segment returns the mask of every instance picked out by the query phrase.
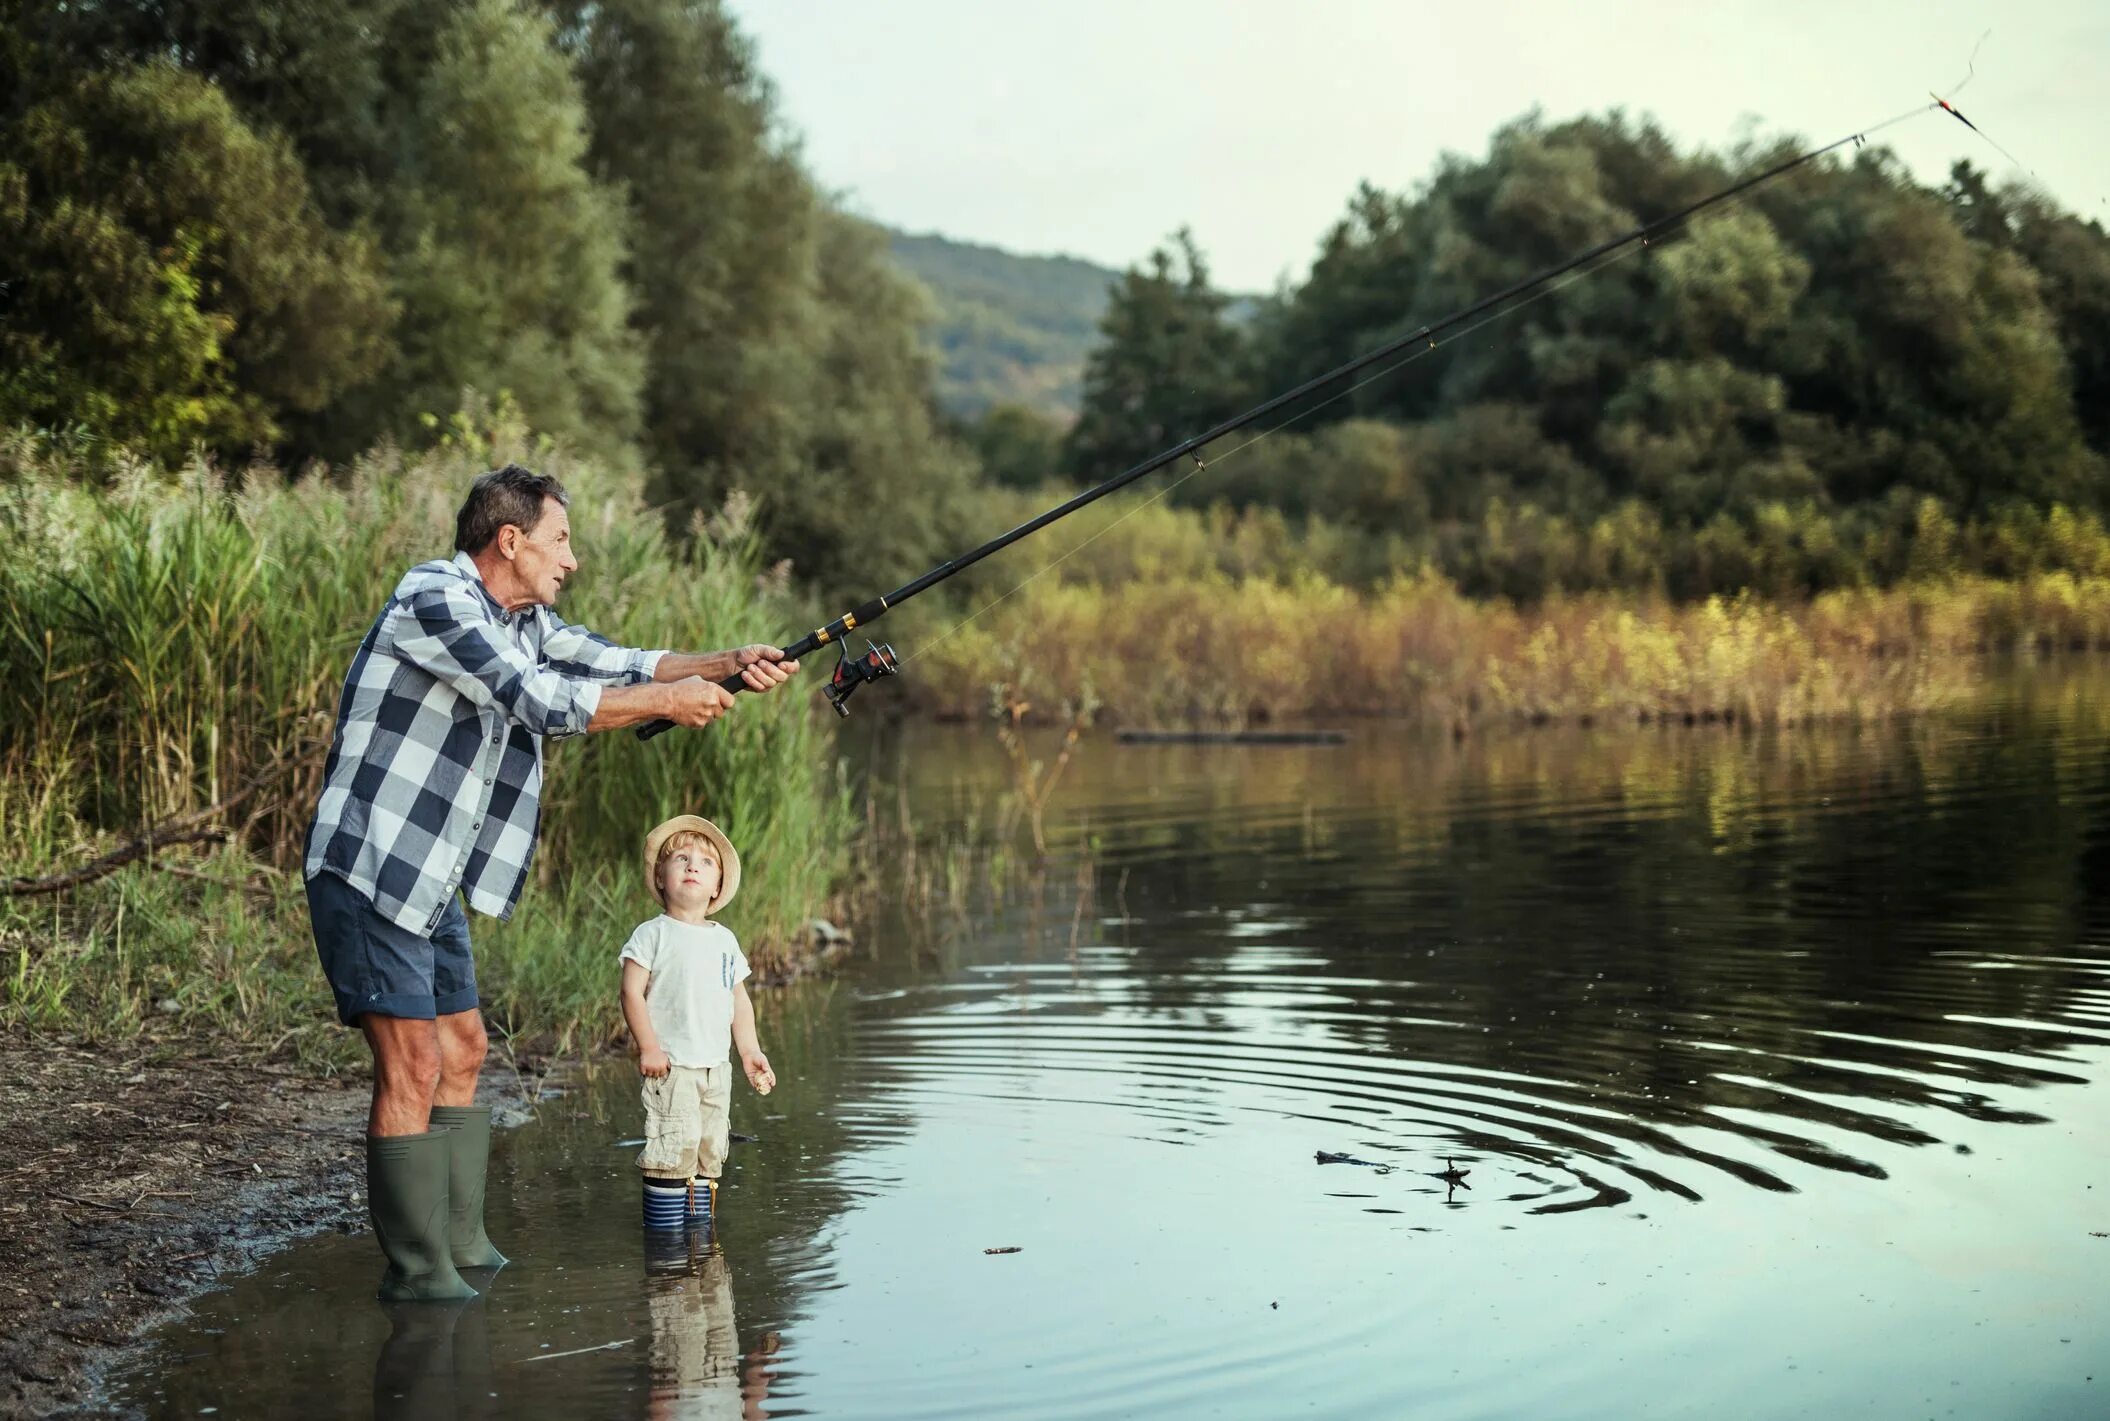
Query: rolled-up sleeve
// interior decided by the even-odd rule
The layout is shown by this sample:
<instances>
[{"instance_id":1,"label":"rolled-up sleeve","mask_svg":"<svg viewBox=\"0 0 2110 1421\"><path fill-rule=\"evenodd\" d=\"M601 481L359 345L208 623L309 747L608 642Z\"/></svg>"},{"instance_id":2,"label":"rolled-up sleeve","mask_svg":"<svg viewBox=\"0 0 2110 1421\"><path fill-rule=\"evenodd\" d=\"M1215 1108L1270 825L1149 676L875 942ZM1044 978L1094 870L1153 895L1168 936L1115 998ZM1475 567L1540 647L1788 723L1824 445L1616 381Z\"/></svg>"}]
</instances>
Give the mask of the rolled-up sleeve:
<instances>
[{"instance_id":1,"label":"rolled-up sleeve","mask_svg":"<svg viewBox=\"0 0 2110 1421\"><path fill-rule=\"evenodd\" d=\"M627 648L581 626L566 623L545 608L546 630L541 649L552 667L567 675L628 684L650 683L666 651Z\"/></svg>"},{"instance_id":2,"label":"rolled-up sleeve","mask_svg":"<svg viewBox=\"0 0 2110 1421\"><path fill-rule=\"evenodd\" d=\"M602 689L596 680L537 662L506 637L495 633L474 593L465 587L419 592L399 606L390 634L395 655L448 685L479 707L496 706L512 721L539 735L559 738L583 733L598 707Z\"/></svg>"}]
</instances>

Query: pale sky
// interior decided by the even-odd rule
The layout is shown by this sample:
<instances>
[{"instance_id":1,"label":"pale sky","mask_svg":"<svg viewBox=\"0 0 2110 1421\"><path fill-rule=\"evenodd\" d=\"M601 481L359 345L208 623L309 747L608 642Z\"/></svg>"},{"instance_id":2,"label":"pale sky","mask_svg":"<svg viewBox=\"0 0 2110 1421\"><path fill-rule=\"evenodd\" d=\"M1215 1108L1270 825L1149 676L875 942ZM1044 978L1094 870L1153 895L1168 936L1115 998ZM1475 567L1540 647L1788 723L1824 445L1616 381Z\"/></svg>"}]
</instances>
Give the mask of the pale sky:
<instances>
[{"instance_id":1,"label":"pale sky","mask_svg":"<svg viewBox=\"0 0 2110 1421\"><path fill-rule=\"evenodd\" d=\"M1038 254L1066 253L1125 268L1183 223L1193 228L1221 287L1255 292L1300 274L1359 180L1397 191L1426 177L1443 150L1483 156L1492 130L1536 105L1554 119L1619 107L1658 119L1682 146L1727 147L1751 126L1826 143L1952 90L1983 33L1974 78L1955 104L2018 157L2065 207L2110 224L2110 0L1663 3L1379 0L1061 0L732 0L815 175L853 210L891 225ZM1883 135L1923 181L1938 183L1960 155L2001 176L2026 176L1955 120L1935 112Z\"/></svg>"}]
</instances>

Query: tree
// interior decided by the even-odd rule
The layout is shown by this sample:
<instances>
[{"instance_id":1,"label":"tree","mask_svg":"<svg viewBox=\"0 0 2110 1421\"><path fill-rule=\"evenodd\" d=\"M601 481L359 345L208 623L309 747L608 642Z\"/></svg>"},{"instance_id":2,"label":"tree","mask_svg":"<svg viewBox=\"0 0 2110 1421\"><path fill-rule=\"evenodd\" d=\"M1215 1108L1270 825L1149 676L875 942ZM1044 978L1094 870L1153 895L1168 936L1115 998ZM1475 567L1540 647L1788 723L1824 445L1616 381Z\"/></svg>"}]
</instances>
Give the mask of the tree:
<instances>
[{"instance_id":1,"label":"tree","mask_svg":"<svg viewBox=\"0 0 2110 1421\"><path fill-rule=\"evenodd\" d=\"M964 429L965 439L978 458L984 480L1004 488L1036 489L1055 478L1060 468L1063 430L1055 421L1033 409L1014 404L998 404Z\"/></svg>"},{"instance_id":2,"label":"tree","mask_svg":"<svg viewBox=\"0 0 2110 1421\"><path fill-rule=\"evenodd\" d=\"M61 6L29 0L14 31L41 59L23 71L23 87L32 96L55 75L163 61L215 83L252 128L282 133L298 154L326 221L343 230L373 219L394 179L400 102L429 61L445 12L399 0L215 0L210 4L172 4L162 0L85 0Z\"/></svg>"},{"instance_id":3,"label":"tree","mask_svg":"<svg viewBox=\"0 0 2110 1421\"><path fill-rule=\"evenodd\" d=\"M380 212L403 316L390 366L339 415L351 430L389 429L408 435L419 417L452 413L466 391L511 398L531 428L606 455L626 448L636 433L643 357L630 326L631 296L621 276L627 226L620 196L586 172L587 113L578 88L543 19L502 0L475 0L455 11L400 117L397 182Z\"/></svg>"},{"instance_id":4,"label":"tree","mask_svg":"<svg viewBox=\"0 0 2110 1421\"><path fill-rule=\"evenodd\" d=\"M2039 294L2055 322L2068 369L2075 409L2089 444L2100 455L2110 454L2110 236L2097 221L2086 222L2060 210L2039 190L2016 183L1995 192L1972 164L1961 161L1954 166L1945 194L1965 232L1973 239L2021 255L2039 277Z\"/></svg>"},{"instance_id":5,"label":"tree","mask_svg":"<svg viewBox=\"0 0 2110 1421\"><path fill-rule=\"evenodd\" d=\"M818 266L825 207L776 125L773 96L755 65L752 47L715 0L552 0L558 45L575 67L593 121L589 165L602 182L627 194L633 242L627 275L638 297L638 325L648 356L642 406L644 448L658 472L659 494L679 526L697 511L712 511L735 486L769 500L799 496L807 416L823 395L825 378L817 362L825 328Z\"/></svg>"},{"instance_id":6,"label":"tree","mask_svg":"<svg viewBox=\"0 0 2110 1421\"><path fill-rule=\"evenodd\" d=\"M965 543L972 509L973 459L965 450L943 439L935 420L929 356L920 339L923 292L892 267L884 234L871 225L832 211L823 217L818 263L820 309L827 315L817 361L821 377L815 401L801 412L803 443L796 480L765 492L762 514L771 549L801 570L809 584L835 596L865 595L897 586Z\"/></svg>"},{"instance_id":7,"label":"tree","mask_svg":"<svg viewBox=\"0 0 2110 1421\"><path fill-rule=\"evenodd\" d=\"M2055 324L2039 294L2037 277L2016 254L1972 239L1959 226L1952 206L1908 181L1893 156L1879 151L1813 172L1796 188L1765 189L1762 204L1776 229L1810 266L1810 285L1778 343L1790 410L1808 416L1809 458L1837 504L1877 500L1897 486L1938 496L1957 515L1969 520L2010 496L2040 501L2088 497L2085 455Z\"/></svg>"},{"instance_id":8,"label":"tree","mask_svg":"<svg viewBox=\"0 0 2110 1421\"><path fill-rule=\"evenodd\" d=\"M830 591L859 591L917 570L955 541L972 461L943 438L931 415L930 368L918 335L924 312L919 290L895 269L871 229L830 209L777 125L773 96L755 66L751 46L716 0L549 0L559 46L576 68L594 122L589 164L602 181L627 193L633 245L628 277L639 296L636 324L648 354L642 422L655 495L677 529L717 509L736 488L757 495L766 550Z\"/></svg>"},{"instance_id":9,"label":"tree","mask_svg":"<svg viewBox=\"0 0 2110 1421\"><path fill-rule=\"evenodd\" d=\"M25 112L6 128L0 174L0 268L13 274L0 315L0 418L75 427L167 457L182 456L194 442L232 452L274 440L286 415L320 410L381 364L391 312L371 245L326 228L288 145L249 129L215 85L159 62L88 76Z\"/></svg>"},{"instance_id":10,"label":"tree","mask_svg":"<svg viewBox=\"0 0 2110 1421\"><path fill-rule=\"evenodd\" d=\"M404 0L229 0L211 5L169 5L150 0L92 0L75 6L31 6L22 30L39 60L34 83L52 74L153 59L211 80L258 132L281 134L313 178L314 203L326 220L375 252L404 324L382 348L373 378L311 410L295 410L274 425L286 456L349 457L382 438L416 439L424 419L453 412L467 390L508 395L531 426L606 453L622 450L635 431L641 361L628 325L629 299L618 272L624 255L621 201L582 172L586 121L576 84L541 20L516 0L480 0L460 6L419 6ZM299 330L319 344L361 343L320 309L301 322Z\"/></svg>"},{"instance_id":11,"label":"tree","mask_svg":"<svg viewBox=\"0 0 2110 1421\"><path fill-rule=\"evenodd\" d=\"M1206 264L1189 231L1176 233L1171 247L1154 250L1147 269L1131 268L1113 292L1101 324L1102 340L1087 362L1082 410L1068 441L1066 457L1071 469L1091 481L1104 478L1184 440L1231 414L1248 390L1246 336L1225 318L1229 299L1210 284Z\"/></svg>"}]
</instances>

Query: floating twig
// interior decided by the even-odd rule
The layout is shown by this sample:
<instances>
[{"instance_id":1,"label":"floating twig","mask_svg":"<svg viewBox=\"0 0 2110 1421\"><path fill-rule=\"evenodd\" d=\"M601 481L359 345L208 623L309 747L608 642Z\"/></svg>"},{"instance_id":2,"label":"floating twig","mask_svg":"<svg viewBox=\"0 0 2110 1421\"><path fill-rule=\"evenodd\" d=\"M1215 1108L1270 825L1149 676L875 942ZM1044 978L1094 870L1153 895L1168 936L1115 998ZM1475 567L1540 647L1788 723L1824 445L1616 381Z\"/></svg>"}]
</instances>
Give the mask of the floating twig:
<instances>
[{"instance_id":1,"label":"floating twig","mask_svg":"<svg viewBox=\"0 0 2110 1421\"><path fill-rule=\"evenodd\" d=\"M618 1349L638 1339L634 1337L613 1341L595 1346L560 1352L541 1354L520 1360L524 1363L535 1362Z\"/></svg>"}]
</instances>

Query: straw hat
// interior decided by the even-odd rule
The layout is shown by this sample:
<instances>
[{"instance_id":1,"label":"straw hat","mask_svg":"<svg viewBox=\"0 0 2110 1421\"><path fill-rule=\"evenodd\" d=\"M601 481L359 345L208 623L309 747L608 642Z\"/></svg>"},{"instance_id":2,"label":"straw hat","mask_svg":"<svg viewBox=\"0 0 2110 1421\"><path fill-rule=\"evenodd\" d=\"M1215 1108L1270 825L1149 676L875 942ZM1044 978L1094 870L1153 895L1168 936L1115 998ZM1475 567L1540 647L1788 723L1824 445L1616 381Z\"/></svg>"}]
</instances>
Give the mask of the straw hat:
<instances>
[{"instance_id":1,"label":"straw hat","mask_svg":"<svg viewBox=\"0 0 2110 1421\"><path fill-rule=\"evenodd\" d=\"M679 832L695 832L701 834L715 846L720 856L721 879L718 891L706 911L715 914L731 901L739 887L741 870L738 854L724 833L713 823L696 815L678 815L657 826L646 837L644 845L644 865L647 887L664 908L665 900L658 881L658 864L661 847L668 838Z\"/></svg>"}]
</instances>

